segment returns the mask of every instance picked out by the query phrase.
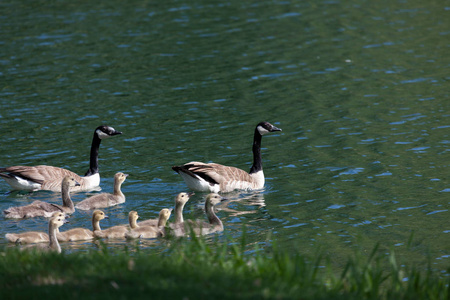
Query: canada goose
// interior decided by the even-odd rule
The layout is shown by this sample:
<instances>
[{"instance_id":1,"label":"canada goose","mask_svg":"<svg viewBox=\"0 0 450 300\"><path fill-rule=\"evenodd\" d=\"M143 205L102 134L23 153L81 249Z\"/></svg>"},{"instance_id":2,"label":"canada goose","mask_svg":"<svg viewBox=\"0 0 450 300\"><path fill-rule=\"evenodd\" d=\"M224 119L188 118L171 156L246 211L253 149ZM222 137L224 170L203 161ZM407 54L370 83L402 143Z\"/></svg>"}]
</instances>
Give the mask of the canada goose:
<instances>
[{"instance_id":1,"label":"canada goose","mask_svg":"<svg viewBox=\"0 0 450 300\"><path fill-rule=\"evenodd\" d=\"M122 183L124 182L128 175L120 172L115 174L114 179L114 190L113 194L109 193L101 193L90 197L76 204L77 209L85 210L89 210L108 207L117 205L125 202L125 195L122 193L121 188Z\"/></svg>"},{"instance_id":2,"label":"canada goose","mask_svg":"<svg viewBox=\"0 0 450 300\"><path fill-rule=\"evenodd\" d=\"M57 239L57 233L60 226L67 222L65 218L59 217L54 217L49 220L49 233L48 231L49 239L49 243L48 245L44 244L38 244L28 245L22 249L34 249L40 251L55 251L59 253L61 253L61 248L59 243Z\"/></svg>"},{"instance_id":3,"label":"canada goose","mask_svg":"<svg viewBox=\"0 0 450 300\"><path fill-rule=\"evenodd\" d=\"M129 216L129 225L119 225L108 228L103 230L99 229L94 231L94 236L98 238L114 239L125 238L125 234L131 229L129 228L133 229L137 227L137 220L139 216L138 216L137 212L133 211L130 211Z\"/></svg>"},{"instance_id":4,"label":"canada goose","mask_svg":"<svg viewBox=\"0 0 450 300\"><path fill-rule=\"evenodd\" d=\"M195 193L192 193L194 192L188 193L183 192L178 194L175 198L175 223L182 223L184 222L183 215L183 210L185 205L193 194ZM152 226L156 226L158 225L159 219L151 219L143 221L139 222L140 226L145 226L149 225Z\"/></svg>"},{"instance_id":5,"label":"canada goose","mask_svg":"<svg viewBox=\"0 0 450 300\"><path fill-rule=\"evenodd\" d=\"M171 226L172 232L175 236L182 236L190 233L191 231L197 235L209 234L214 232L223 231L224 227L222 222L216 215L214 211L214 206L219 203L227 199L215 193L211 193L207 195L205 205L205 212L207 216L209 222L205 222L200 220L195 220L193 221L189 220L183 223L179 224L175 224Z\"/></svg>"},{"instance_id":6,"label":"canada goose","mask_svg":"<svg viewBox=\"0 0 450 300\"><path fill-rule=\"evenodd\" d=\"M160 211L157 226L147 225L142 226L141 223L137 224L137 227L131 228L129 232L125 233L125 237L128 239L139 238L153 238L160 237L165 235L165 227L168 220L171 214L171 209L164 208Z\"/></svg>"},{"instance_id":7,"label":"canada goose","mask_svg":"<svg viewBox=\"0 0 450 300\"><path fill-rule=\"evenodd\" d=\"M15 234L13 233L9 233L5 234L5 238L8 242L12 243L21 244L27 244L34 243L49 242L49 238L48 234L44 232L33 231L29 231L27 232L19 233ZM54 212L52 216L52 218L54 217L58 217L65 218L65 213L61 212Z\"/></svg>"},{"instance_id":8,"label":"canada goose","mask_svg":"<svg viewBox=\"0 0 450 300\"><path fill-rule=\"evenodd\" d=\"M61 182L64 176L69 175L75 178L81 185L72 191L81 191L90 190L100 185L100 178L98 164L98 156L101 140L112 136L122 134L122 133L109 126L102 125L95 129L92 142L90 154L90 167L83 178L73 172L62 168L44 165L32 166L15 166L0 168L0 176L15 190L23 190L27 191L46 190L57 192L61 191Z\"/></svg>"},{"instance_id":9,"label":"canada goose","mask_svg":"<svg viewBox=\"0 0 450 300\"><path fill-rule=\"evenodd\" d=\"M261 151L261 140L263 135L275 131L282 131L268 122L261 122L255 128L253 144L253 164L248 174L243 170L234 167L226 166L214 163L190 162L180 166L173 166L172 169L181 175L189 188L195 191L205 192L222 193L230 192L234 190L249 190L260 189L264 187L265 180L262 166Z\"/></svg>"},{"instance_id":10,"label":"canada goose","mask_svg":"<svg viewBox=\"0 0 450 300\"><path fill-rule=\"evenodd\" d=\"M94 230L101 230L99 223L102 219L109 218L104 212L99 210L95 210L92 217L92 230L85 228L73 228L66 231L57 233L57 238L59 242L75 241L88 240L94 239Z\"/></svg>"},{"instance_id":11,"label":"canada goose","mask_svg":"<svg viewBox=\"0 0 450 300\"><path fill-rule=\"evenodd\" d=\"M59 205L45 202L37 200L28 205L24 206L12 207L4 210L5 218L29 218L41 216L47 217L51 217L54 212L63 212L67 214L72 214L75 210L74 205L71 199L70 194L70 189L80 185L75 179L74 177L67 175L62 180L61 186L62 198L63 206Z\"/></svg>"}]
</instances>

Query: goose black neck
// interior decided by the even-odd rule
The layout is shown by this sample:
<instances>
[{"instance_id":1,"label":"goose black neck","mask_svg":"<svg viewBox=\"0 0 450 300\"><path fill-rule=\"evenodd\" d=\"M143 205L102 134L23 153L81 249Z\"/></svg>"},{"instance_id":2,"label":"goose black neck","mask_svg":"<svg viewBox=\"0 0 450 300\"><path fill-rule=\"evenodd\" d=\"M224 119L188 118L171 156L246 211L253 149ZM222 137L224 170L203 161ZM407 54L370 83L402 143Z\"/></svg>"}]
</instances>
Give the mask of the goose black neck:
<instances>
[{"instance_id":1,"label":"goose black neck","mask_svg":"<svg viewBox=\"0 0 450 300\"><path fill-rule=\"evenodd\" d=\"M256 173L262 170L262 165L261 148L261 144L262 136L259 132L257 128L255 130L253 144L252 150L253 152L253 164L251 168L249 173L251 174Z\"/></svg>"},{"instance_id":2,"label":"goose black neck","mask_svg":"<svg viewBox=\"0 0 450 300\"><path fill-rule=\"evenodd\" d=\"M101 140L98 136L96 132L94 132L94 134L91 147L90 156L90 165L89 169L84 176L88 176L93 175L99 173L98 162L99 147L100 147Z\"/></svg>"}]
</instances>

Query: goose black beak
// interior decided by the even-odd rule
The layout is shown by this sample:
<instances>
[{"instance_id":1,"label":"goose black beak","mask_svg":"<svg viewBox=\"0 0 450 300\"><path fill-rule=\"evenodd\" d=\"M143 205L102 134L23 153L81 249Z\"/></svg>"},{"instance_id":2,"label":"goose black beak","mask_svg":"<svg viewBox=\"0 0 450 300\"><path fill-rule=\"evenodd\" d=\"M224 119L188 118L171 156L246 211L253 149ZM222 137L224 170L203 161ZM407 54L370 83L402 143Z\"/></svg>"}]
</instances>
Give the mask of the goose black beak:
<instances>
[{"instance_id":1,"label":"goose black beak","mask_svg":"<svg viewBox=\"0 0 450 300\"><path fill-rule=\"evenodd\" d=\"M271 132L278 131L282 131L282 129L275 126L273 126L271 130Z\"/></svg>"},{"instance_id":2,"label":"goose black beak","mask_svg":"<svg viewBox=\"0 0 450 300\"><path fill-rule=\"evenodd\" d=\"M123 133L119 131L115 131L109 134L112 136L117 135L119 135Z\"/></svg>"}]
</instances>

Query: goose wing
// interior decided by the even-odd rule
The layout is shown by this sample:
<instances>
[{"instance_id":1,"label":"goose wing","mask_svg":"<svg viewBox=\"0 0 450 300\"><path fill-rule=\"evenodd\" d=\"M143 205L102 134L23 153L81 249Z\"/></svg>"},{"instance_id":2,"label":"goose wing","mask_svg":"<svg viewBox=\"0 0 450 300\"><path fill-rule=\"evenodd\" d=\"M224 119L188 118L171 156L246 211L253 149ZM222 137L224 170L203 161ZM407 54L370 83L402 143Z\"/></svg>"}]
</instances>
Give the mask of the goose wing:
<instances>
[{"instance_id":1,"label":"goose wing","mask_svg":"<svg viewBox=\"0 0 450 300\"><path fill-rule=\"evenodd\" d=\"M251 176L243 170L238 168L212 163L190 162L184 165L171 167L175 172L182 172L187 174L195 178L199 177L203 179L213 185L217 184L222 185L232 181L252 182Z\"/></svg>"},{"instance_id":2,"label":"goose wing","mask_svg":"<svg viewBox=\"0 0 450 300\"><path fill-rule=\"evenodd\" d=\"M56 181L58 185L61 185L61 180L67 175L72 176L78 181L82 180L80 176L71 171L62 168L44 165L39 165L37 166L13 166L4 168L0 168L0 176L11 178L16 176L40 184L49 185Z\"/></svg>"}]
</instances>

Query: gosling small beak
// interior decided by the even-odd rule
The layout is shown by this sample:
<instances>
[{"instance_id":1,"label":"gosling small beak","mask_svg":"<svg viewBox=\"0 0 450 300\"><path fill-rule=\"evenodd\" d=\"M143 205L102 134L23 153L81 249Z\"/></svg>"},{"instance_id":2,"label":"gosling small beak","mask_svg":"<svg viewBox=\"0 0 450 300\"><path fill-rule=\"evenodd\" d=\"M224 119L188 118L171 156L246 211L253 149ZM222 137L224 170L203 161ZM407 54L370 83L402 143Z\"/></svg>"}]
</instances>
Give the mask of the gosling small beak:
<instances>
[{"instance_id":1,"label":"gosling small beak","mask_svg":"<svg viewBox=\"0 0 450 300\"><path fill-rule=\"evenodd\" d=\"M189 192L188 195L188 197L190 197L196 194L193 192Z\"/></svg>"},{"instance_id":2,"label":"gosling small beak","mask_svg":"<svg viewBox=\"0 0 450 300\"><path fill-rule=\"evenodd\" d=\"M75 184L75 186L81 186L80 183L76 181Z\"/></svg>"}]
</instances>

